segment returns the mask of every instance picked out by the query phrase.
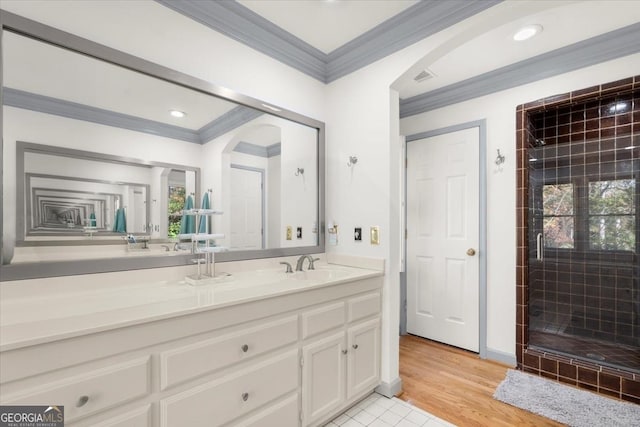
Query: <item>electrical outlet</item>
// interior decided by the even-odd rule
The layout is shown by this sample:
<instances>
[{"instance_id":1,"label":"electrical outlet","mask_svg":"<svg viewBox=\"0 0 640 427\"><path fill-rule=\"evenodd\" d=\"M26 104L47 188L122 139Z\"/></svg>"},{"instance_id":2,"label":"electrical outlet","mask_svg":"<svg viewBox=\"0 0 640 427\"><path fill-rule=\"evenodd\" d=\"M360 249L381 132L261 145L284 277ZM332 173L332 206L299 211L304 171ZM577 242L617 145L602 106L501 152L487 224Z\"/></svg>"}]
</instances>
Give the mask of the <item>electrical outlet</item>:
<instances>
[{"instance_id":1,"label":"electrical outlet","mask_svg":"<svg viewBox=\"0 0 640 427\"><path fill-rule=\"evenodd\" d=\"M292 228L291 226L287 226L286 229L286 240L292 240Z\"/></svg>"},{"instance_id":2,"label":"electrical outlet","mask_svg":"<svg viewBox=\"0 0 640 427\"><path fill-rule=\"evenodd\" d=\"M297 235L296 233L297 239L302 239L302 227L297 227Z\"/></svg>"},{"instance_id":3,"label":"electrical outlet","mask_svg":"<svg viewBox=\"0 0 640 427\"><path fill-rule=\"evenodd\" d=\"M354 229L354 240L357 241L362 241L362 229L361 227L357 227L355 228Z\"/></svg>"},{"instance_id":4,"label":"electrical outlet","mask_svg":"<svg viewBox=\"0 0 640 427\"><path fill-rule=\"evenodd\" d=\"M379 237L379 228L378 226L374 226L370 228L370 243L373 245L379 245L380 242Z\"/></svg>"}]
</instances>

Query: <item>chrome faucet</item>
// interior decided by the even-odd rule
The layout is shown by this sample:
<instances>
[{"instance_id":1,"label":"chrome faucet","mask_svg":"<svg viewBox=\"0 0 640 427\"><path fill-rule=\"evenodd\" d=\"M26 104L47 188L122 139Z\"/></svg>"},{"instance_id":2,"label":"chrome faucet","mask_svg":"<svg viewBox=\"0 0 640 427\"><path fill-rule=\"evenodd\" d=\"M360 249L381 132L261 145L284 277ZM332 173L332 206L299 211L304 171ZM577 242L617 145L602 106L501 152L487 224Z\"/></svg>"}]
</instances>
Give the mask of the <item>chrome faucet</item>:
<instances>
[{"instance_id":1,"label":"chrome faucet","mask_svg":"<svg viewBox=\"0 0 640 427\"><path fill-rule=\"evenodd\" d=\"M319 260L319 258L313 258L312 256L308 255L303 255L297 260L296 265L296 270L294 271L303 271L303 264L305 259L309 259L309 265L308 270L313 270L315 269L314 264L314 262Z\"/></svg>"},{"instance_id":2,"label":"chrome faucet","mask_svg":"<svg viewBox=\"0 0 640 427\"><path fill-rule=\"evenodd\" d=\"M285 265L286 265L286 269L285 273L293 273L292 267L290 263L286 262L280 262L280 264Z\"/></svg>"}]
</instances>

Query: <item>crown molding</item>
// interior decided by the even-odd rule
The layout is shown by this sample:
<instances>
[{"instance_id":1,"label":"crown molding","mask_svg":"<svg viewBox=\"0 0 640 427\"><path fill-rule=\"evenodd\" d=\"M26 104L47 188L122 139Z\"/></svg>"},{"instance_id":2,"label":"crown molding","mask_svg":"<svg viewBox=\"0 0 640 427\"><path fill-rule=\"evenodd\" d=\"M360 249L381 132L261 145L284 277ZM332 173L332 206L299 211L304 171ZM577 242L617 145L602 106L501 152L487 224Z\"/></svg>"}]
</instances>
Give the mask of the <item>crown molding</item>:
<instances>
[{"instance_id":1,"label":"crown molding","mask_svg":"<svg viewBox=\"0 0 640 427\"><path fill-rule=\"evenodd\" d=\"M404 118L500 91L519 86L579 69L640 52L640 22L536 56L489 72L400 101L400 117Z\"/></svg>"},{"instance_id":2,"label":"crown molding","mask_svg":"<svg viewBox=\"0 0 640 427\"><path fill-rule=\"evenodd\" d=\"M240 105L227 112L201 128L197 132L201 143L204 144L252 120L264 114L262 111Z\"/></svg>"},{"instance_id":3,"label":"crown molding","mask_svg":"<svg viewBox=\"0 0 640 427\"><path fill-rule=\"evenodd\" d=\"M326 81L330 82L344 76L406 47L456 24L461 21L502 2L502 0L487 0L479 1L457 0L423 0L380 24L372 29L335 50L327 55L327 74Z\"/></svg>"},{"instance_id":4,"label":"crown molding","mask_svg":"<svg viewBox=\"0 0 640 427\"><path fill-rule=\"evenodd\" d=\"M273 144L269 146L263 146L243 141L241 141L234 147L233 151L240 153L259 157L268 158L276 156L281 154L281 143Z\"/></svg>"},{"instance_id":5,"label":"crown molding","mask_svg":"<svg viewBox=\"0 0 640 427\"><path fill-rule=\"evenodd\" d=\"M200 144L201 140L198 132L185 128L99 108L10 88L4 87L2 91L2 101L4 105L79 120L165 137Z\"/></svg>"},{"instance_id":6,"label":"crown molding","mask_svg":"<svg viewBox=\"0 0 640 427\"><path fill-rule=\"evenodd\" d=\"M316 79L324 82L326 73L326 62L324 53L282 29L249 9L234 1L185 1L155 0L159 3L187 17L269 56L302 72Z\"/></svg>"},{"instance_id":7,"label":"crown molding","mask_svg":"<svg viewBox=\"0 0 640 427\"><path fill-rule=\"evenodd\" d=\"M196 131L190 129L99 108L15 89L4 87L2 91L2 103L8 106L79 120L95 123L102 125L126 129L158 136L200 144L208 142L264 114L263 112L244 106L238 106L229 111Z\"/></svg>"},{"instance_id":8,"label":"crown molding","mask_svg":"<svg viewBox=\"0 0 640 427\"><path fill-rule=\"evenodd\" d=\"M324 83L329 83L442 30L503 1L501 0L425 0L421 1L330 53L326 54L269 21L236 1L188 1L154 0L157 2L212 29L263 53Z\"/></svg>"}]
</instances>

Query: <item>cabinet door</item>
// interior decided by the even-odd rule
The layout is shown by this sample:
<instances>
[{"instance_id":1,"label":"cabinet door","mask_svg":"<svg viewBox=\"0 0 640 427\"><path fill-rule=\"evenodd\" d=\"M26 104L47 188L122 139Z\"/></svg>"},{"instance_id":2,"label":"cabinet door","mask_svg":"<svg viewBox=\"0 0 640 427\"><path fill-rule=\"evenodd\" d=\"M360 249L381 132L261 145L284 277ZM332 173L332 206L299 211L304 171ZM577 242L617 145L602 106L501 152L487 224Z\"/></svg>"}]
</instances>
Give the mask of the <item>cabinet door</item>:
<instances>
[{"instance_id":1,"label":"cabinet door","mask_svg":"<svg viewBox=\"0 0 640 427\"><path fill-rule=\"evenodd\" d=\"M355 395L378 385L380 373L380 328L378 318L347 329L348 331L348 375L347 398L351 398Z\"/></svg>"},{"instance_id":2,"label":"cabinet door","mask_svg":"<svg viewBox=\"0 0 640 427\"><path fill-rule=\"evenodd\" d=\"M344 402L345 392L344 388L345 382L346 354L342 352L345 348L345 336L344 331L336 334L303 347L303 377L302 381L303 393L303 409L304 425L309 425Z\"/></svg>"}]
</instances>

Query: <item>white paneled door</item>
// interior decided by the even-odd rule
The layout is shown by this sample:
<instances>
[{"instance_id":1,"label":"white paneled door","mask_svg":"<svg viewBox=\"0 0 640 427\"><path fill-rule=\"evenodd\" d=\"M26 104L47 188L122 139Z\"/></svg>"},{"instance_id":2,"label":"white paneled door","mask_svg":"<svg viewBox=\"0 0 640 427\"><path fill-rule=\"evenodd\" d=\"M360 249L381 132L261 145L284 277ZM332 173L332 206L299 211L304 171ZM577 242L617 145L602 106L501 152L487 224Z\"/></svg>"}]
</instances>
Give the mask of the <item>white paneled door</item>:
<instances>
[{"instance_id":1,"label":"white paneled door","mask_svg":"<svg viewBox=\"0 0 640 427\"><path fill-rule=\"evenodd\" d=\"M409 142L407 148L407 332L475 352L479 352L479 263L478 259L479 229L479 129L476 127Z\"/></svg>"},{"instance_id":2,"label":"white paneled door","mask_svg":"<svg viewBox=\"0 0 640 427\"><path fill-rule=\"evenodd\" d=\"M231 224L230 249L250 250L263 248L263 174L259 171L248 169L231 167L231 205L230 210Z\"/></svg>"}]
</instances>

